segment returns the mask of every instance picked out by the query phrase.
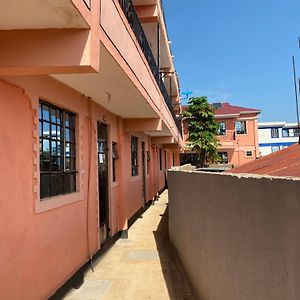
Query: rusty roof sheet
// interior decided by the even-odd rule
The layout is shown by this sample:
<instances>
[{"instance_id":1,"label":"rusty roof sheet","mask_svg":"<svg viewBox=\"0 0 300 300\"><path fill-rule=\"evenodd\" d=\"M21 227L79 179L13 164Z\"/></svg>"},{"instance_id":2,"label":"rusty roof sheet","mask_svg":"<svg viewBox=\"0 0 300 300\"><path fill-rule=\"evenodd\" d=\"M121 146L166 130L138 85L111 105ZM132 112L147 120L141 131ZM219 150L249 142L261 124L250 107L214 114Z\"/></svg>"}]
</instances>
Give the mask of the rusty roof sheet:
<instances>
[{"instance_id":1,"label":"rusty roof sheet","mask_svg":"<svg viewBox=\"0 0 300 300\"><path fill-rule=\"evenodd\" d=\"M227 173L246 173L263 175L278 176L285 176L300 177L300 144L296 144L289 147L260 158L256 160L241 166L234 169L230 169Z\"/></svg>"}]
</instances>

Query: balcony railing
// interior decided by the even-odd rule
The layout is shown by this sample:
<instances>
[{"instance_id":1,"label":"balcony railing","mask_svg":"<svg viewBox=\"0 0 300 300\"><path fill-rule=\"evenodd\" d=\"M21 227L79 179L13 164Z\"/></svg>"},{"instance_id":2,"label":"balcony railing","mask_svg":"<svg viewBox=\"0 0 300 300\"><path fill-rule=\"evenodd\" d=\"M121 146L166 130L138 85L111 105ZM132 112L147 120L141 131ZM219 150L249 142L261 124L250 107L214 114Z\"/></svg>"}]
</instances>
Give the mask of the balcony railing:
<instances>
[{"instance_id":1,"label":"balcony railing","mask_svg":"<svg viewBox=\"0 0 300 300\"><path fill-rule=\"evenodd\" d=\"M120 5L133 31L142 50L149 65L153 75L158 85L166 103L172 115L180 134L182 134L181 123L175 114L172 103L165 86L161 78L159 69L156 63L152 52L145 34L141 24L138 16L133 5L132 0L119 0Z\"/></svg>"}]
</instances>

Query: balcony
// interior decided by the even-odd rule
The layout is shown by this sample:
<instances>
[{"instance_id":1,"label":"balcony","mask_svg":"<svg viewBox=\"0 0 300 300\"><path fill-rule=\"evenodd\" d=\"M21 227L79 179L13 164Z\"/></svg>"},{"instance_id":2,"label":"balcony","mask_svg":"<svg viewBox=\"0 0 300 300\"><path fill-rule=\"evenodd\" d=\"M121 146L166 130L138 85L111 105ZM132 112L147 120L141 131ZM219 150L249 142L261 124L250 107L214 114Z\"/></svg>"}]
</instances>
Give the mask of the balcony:
<instances>
[{"instance_id":1,"label":"balcony","mask_svg":"<svg viewBox=\"0 0 300 300\"><path fill-rule=\"evenodd\" d=\"M180 133L182 135L181 123L177 117L174 111L172 101L168 93L164 83L161 77L159 68L157 65L150 47L147 38L133 4L131 0L119 0L120 5L129 23L142 50L151 70L154 77L158 85L163 96L165 102L171 114Z\"/></svg>"}]
</instances>

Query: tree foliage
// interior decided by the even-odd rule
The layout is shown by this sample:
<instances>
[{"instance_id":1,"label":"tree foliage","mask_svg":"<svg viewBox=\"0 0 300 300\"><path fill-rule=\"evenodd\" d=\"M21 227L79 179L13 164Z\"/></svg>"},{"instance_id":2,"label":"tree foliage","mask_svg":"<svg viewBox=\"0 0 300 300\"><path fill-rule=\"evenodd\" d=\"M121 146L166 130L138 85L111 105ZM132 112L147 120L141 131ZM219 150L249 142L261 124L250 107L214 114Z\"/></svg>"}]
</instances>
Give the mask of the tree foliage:
<instances>
[{"instance_id":1,"label":"tree foliage","mask_svg":"<svg viewBox=\"0 0 300 300\"><path fill-rule=\"evenodd\" d=\"M213 108L209 105L207 97L194 97L189 99L188 105L186 109L183 114L183 118L188 124L188 130L189 134L188 141L188 145L192 151L199 154L199 163L201 167L206 166L211 163L217 162L219 158L217 151L218 142L217 137L219 125L218 124L214 117L214 113Z\"/></svg>"}]
</instances>

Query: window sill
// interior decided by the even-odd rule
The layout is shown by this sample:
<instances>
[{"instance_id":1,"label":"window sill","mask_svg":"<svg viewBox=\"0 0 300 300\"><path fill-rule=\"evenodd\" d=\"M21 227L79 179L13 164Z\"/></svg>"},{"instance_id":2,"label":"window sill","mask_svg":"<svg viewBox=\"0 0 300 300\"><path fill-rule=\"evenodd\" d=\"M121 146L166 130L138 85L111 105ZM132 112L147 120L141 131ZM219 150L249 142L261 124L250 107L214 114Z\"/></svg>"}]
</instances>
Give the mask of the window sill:
<instances>
[{"instance_id":1,"label":"window sill","mask_svg":"<svg viewBox=\"0 0 300 300\"><path fill-rule=\"evenodd\" d=\"M68 194L64 195L61 195L49 198L45 198L44 200L37 199L35 205L35 213L37 214L45 212L54 209L67 205L83 200L83 192L77 192Z\"/></svg>"}]
</instances>

